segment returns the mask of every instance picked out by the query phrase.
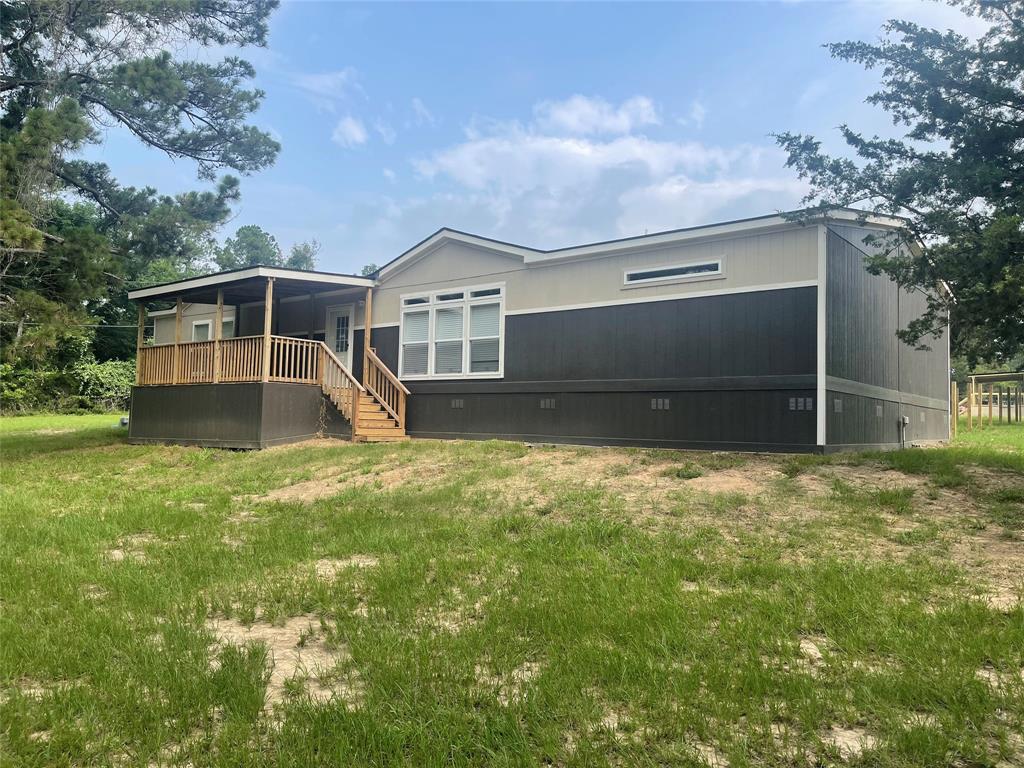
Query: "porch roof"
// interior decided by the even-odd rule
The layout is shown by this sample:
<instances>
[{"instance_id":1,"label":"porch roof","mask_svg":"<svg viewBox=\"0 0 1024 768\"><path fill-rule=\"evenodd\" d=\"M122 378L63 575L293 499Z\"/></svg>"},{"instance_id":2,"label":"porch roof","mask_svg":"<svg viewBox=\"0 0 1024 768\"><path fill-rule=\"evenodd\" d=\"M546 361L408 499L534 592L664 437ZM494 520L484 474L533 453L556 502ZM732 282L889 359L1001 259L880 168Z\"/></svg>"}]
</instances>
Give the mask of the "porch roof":
<instances>
[{"instance_id":1,"label":"porch roof","mask_svg":"<svg viewBox=\"0 0 1024 768\"><path fill-rule=\"evenodd\" d=\"M266 278L275 278L274 298L303 295L347 287L374 287L375 281L371 278L344 274L262 266L255 266L140 288L129 292L128 299L138 301L180 298L195 303L216 303L217 291L221 288L231 303L262 300L265 296Z\"/></svg>"}]
</instances>

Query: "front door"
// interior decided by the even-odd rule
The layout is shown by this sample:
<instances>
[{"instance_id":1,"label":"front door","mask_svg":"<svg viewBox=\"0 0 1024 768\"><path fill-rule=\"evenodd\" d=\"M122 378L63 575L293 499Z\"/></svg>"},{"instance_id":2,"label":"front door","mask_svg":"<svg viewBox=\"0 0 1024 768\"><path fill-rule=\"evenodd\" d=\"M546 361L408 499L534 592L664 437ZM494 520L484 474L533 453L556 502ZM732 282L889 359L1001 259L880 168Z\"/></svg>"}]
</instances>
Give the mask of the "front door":
<instances>
[{"instance_id":1,"label":"front door","mask_svg":"<svg viewBox=\"0 0 1024 768\"><path fill-rule=\"evenodd\" d=\"M326 343L344 365L351 371L352 364L353 326L353 305L348 305L328 307L325 327L326 331Z\"/></svg>"}]
</instances>

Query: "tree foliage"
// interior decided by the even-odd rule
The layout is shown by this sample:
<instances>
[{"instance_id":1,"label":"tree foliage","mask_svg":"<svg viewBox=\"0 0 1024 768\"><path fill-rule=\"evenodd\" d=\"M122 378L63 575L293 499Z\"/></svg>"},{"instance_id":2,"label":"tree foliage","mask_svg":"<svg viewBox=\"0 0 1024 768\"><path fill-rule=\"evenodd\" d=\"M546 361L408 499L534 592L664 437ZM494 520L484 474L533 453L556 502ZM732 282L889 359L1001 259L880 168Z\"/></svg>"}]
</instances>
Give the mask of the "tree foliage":
<instances>
[{"instance_id":1,"label":"tree foliage","mask_svg":"<svg viewBox=\"0 0 1024 768\"><path fill-rule=\"evenodd\" d=\"M885 37L878 42L842 42L827 46L833 57L882 71L882 87L867 100L886 110L905 135L900 138L869 137L844 124L839 129L853 157L834 157L823 152L816 138L791 132L776 136L788 156L788 164L811 183L806 201L824 212L835 206L854 206L907 218L904 229L869 260L872 271L885 273L904 286L923 290L929 296L927 313L899 332L905 342L917 344L950 319L953 349L974 364L979 360L1007 360L1024 349L1024 3L1019 0L951 0L954 5L991 23L989 31L976 41L953 31L939 31L901 20L887 22ZM895 240L916 242L921 248L896 248Z\"/></svg>"},{"instance_id":2,"label":"tree foliage","mask_svg":"<svg viewBox=\"0 0 1024 768\"><path fill-rule=\"evenodd\" d=\"M268 19L276 0L0 0L0 342L3 359L16 370L56 364L57 349L79 337L82 325L130 325L135 313L124 297L127 289L143 283L174 279L205 270L216 250L213 234L231 215L231 205L239 199L239 181L226 174L211 189L169 196L152 189L121 186L107 165L82 159L82 150L114 125L173 159L192 161L201 180L214 181L221 172L251 173L272 163L280 147L269 135L249 123L264 94L247 85L255 74L250 64L235 55L218 60L177 58L168 51L198 46L264 46ZM100 360L128 356L134 349L134 332L129 328L96 334L94 348Z\"/></svg>"},{"instance_id":3,"label":"tree foliage","mask_svg":"<svg viewBox=\"0 0 1024 768\"><path fill-rule=\"evenodd\" d=\"M288 255L284 255L276 238L257 225L246 225L238 228L233 238L227 238L223 246L218 249L215 256L215 263L220 270L232 270L255 266L268 266L310 270L315 268L320 245L316 240L298 243L292 246Z\"/></svg>"}]
</instances>

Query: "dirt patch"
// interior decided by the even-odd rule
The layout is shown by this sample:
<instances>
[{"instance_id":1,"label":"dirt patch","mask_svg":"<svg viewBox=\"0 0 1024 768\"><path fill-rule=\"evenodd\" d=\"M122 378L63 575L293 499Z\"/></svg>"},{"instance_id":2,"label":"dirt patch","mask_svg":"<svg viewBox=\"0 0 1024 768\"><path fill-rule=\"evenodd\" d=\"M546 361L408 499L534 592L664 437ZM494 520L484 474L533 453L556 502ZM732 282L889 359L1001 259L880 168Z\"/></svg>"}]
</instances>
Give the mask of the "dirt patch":
<instances>
[{"instance_id":1,"label":"dirt patch","mask_svg":"<svg viewBox=\"0 0 1024 768\"><path fill-rule=\"evenodd\" d=\"M106 598L108 594L107 590L101 586L96 584L86 584L82 586L83 595L89 600L96 601L100 601Z\"/></svg>"},{"instance_id":2,"label":"dirt patch","mask_svg":"<svg viewBox=\"0 0 1024 768\"><path fill-rule=\"evenodd\" d=\"M830 495L836 481L843 482L862 490L890 490L907 488L917 490L928 484L925 478L907 474L894 470L883 469L869 465L831 465L812 472L806 472L797 476L797 483L806 492L813 495Z\"/></svg>"},{"instance_id":3,"label":"dirt patch","mask_svg":"<svg viewBox=\"0 0 1024 768\"><path fill-rule=\"evenodd\" d=\"M358 554L342 559L320 559L315 562L314 566L317 577L322 580L333 580L339 573L351 569L373 568L379 564L379 560L375 556Z\"/></svg>"},{"instance_id":4,"label":"dirt patch","mask_svg":"<svg viewBox=\"0 0 1024 768\"><path fill-rule=\"evenodd\" d=\"M688 494L740 493L757 497L769 492L773 481L784 476L768 460L755 457L743 458L744 467L715 469L701 466L699 458L680 452L639 452L613 448L551 448L537 447L522 457L510 462L515 471L508 477L491 482L482 489L493 492L502 500L512 505L536 509L551 519L571 519L575 516L572 503L551 503L571 492L597 490L608 494L608 500L599 503L614 504L627 511L632 522L659 522ZM678 476L673 470L681 468L702 473L699 477Z\"/></svg>"},{"instance_id":5,"label":"dirt patch","mask_svg":"<svg viewBox=\"0 0 1024 768\"><path fill-rule=\"evenodd\" d=\"M701 761L709 768L729 768L729 761L712 745L702 741L698 741L693 744L694 750Z\"/></svg>"},{"instance_id":6,"label":"dirt patch","mask_svg":"<svg viewBox=\"0 0 1024 768\"><path fill-rule=\"evenodd\" d=\"M829 730L825 731L820 737L823 744L834 749L842 759L849 760L857 758L867 751L874 748L877 743L877 739L869 734L863 728L851 727L832 726Z\"/></svg>"},{"instance_id":7,"label":"dirt patch","mask_svg":"<svg viewBox=\"0 0 1024 768\"><path fill-rule=\"evenodd\" d=\"M537 662L527 661L506 674L495 674L489 661L485 660L480 664L476 665L474 671L477 686L485 691L493 693L501 706L506 707L524 700L530 684L542 671L543 665Z\"/></svg>"},{"instance_id":8,"label":"dirt patch","mask_svg":"<svg viewBox=\"0 0 1024 768\"><path fill-rule=\"evenodd\" d=\"M154 535L147 533L127 535L120 538L116 547L107 550L106 555L107 559L116 562L130 560L141 563L146 561L145 547L154 543L158 540Z\"/></svg>"},{"instance_id":9,"label":"dirt patch","mask_svg":"<svg viewBox=\"0 0 1024 768\"><path fill-rule=\"evenodd\" d=\"M770 482L783 477L783 472L757 465L740 469L729 469L712 472L698 477L685 480L684 485L690 489L708 493L737 493L749 496L758 496L768 492Z\"/></svg>"},{"instance_id":10,"label":"dirt patch","mask_svg":"<svg viewBox=\"0 0 1024 768\"><path fill-rule=\"evenodd\" d=\"M270 672L264 701L267 711L287 697L289 691L301 690L302 694L315 701L340 700L350 709L358 707L363 699L364 687L357 671L350 667L352 658L345 644L327 644L320 618L310 614L288 618L281 626L258 622L248 626L231 619L216 618L206 621L206 628L216 639L214 647L226 644L241 645L258 643L267 647Z\"/></svg>"},{"instance_id":11,"label":"dirt patch","mask_svg":"<svg viewBox=\"0 0 1024 768\"><path fill-rule=\"evenodd\" d=\"M283 486L263 495L244 497L241 501L266 502L298 502L307 504L339 494L350 488L371 486L384 490L390 490L415 481L434 483L446 473L445 466L431 463L430 472L424 472L421 461L408 461L396 466L388 460L395 457L383 457L379 466L369 473L359 470L331 471L309 480Z\"/></svg>"},{"instance_id":12,"label":"dirt patch","mask_svg":"<svg viewBox=\"0 0 1024 768\"><path fill-rule=\"evenodd\" d=\"M988 665L977 670L975 674L976 678L980 680L996 691L1003 691L1013 684L1020 684L1024 683L1024 669L1020 670L1016 673L998 670Z\"/></svg>"}]
</instances>

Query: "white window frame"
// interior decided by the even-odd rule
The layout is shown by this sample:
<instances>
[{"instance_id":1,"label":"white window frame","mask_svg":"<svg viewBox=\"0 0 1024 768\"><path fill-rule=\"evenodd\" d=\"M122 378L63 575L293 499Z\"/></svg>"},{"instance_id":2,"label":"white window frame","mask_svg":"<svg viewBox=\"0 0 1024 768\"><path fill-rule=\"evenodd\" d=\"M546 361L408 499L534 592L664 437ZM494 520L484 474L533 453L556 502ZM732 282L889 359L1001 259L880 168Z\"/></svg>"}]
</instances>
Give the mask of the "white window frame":
<instances>
[{"instance_id":1,"label":"white window frame","mask_svg":"<svg viewBox=\"0 0 1024 768\"><path fill-rule=\"evenodd\" d=\"M193 342L197 342L196 335L196 328L199 326L207 326L208 338L204 341L212 341L214 340L212 328L212 320L208 319L204 320L196 320L192 321L190 340Z\"/></svg>"},{"instance_id":2,"label":"white window frame","mask_svg":"<svg viewBox=\"0 0 1024 768\"><path fill-rule=\"evenodd\" d=\"M214 341L213 331L212 327L213 319L207 319L203 320L192 320L190 340L195 342L195 330L197 326L204 325L208 327L208 337L207 341ZM235 338L235 329L234 327L235 319L233 315L231 316L224 316L222 319L222 338ZM232 337L223 337L223 324L232 323Z\"/></svg>"},{"instance_id":3,"label":"white window frame","mask_svg":"<svg viewBox=\"0 0 1024 768\"><path fill-rule=\"evenodd\" d=\"M623 286L627 288L679 282L689 282L720 279L725 277L724 260L722 256L700 260L674 264L653 265L644 267L633 267L623 270ZM668 275L657 277L631 280L630 275L652 271L678 269L705 265L716 262L718 268L714 271L702 272L689 275Z\"/></svg>"},{"instance_id":4,"label":"white window frame","mask_svg":"<svg viewBox=\"0 0 1024 768\"><path fill-rule=\"evenodd\" d=\"M399 347L398 371L401 380L499 379L504 377L505 326L505 283L497 283L439 289L434 291L405 294L400 296ZM470 312L473 305L497 304L499 313L498 358L498 371L470 373ZM462 359L462 373L434 374L435 360L435 316L437 310L459 306L463 308ZM404 375L405 326L404 318L407 313L414 313L428 311L427 374ZM470 293L478 290L499 290L497 294L473 298ZM462 292L462 299L440 301L439 296ZM407 305L406 300L426 298L426 302Z\"/></svg>"}]
</instances>

